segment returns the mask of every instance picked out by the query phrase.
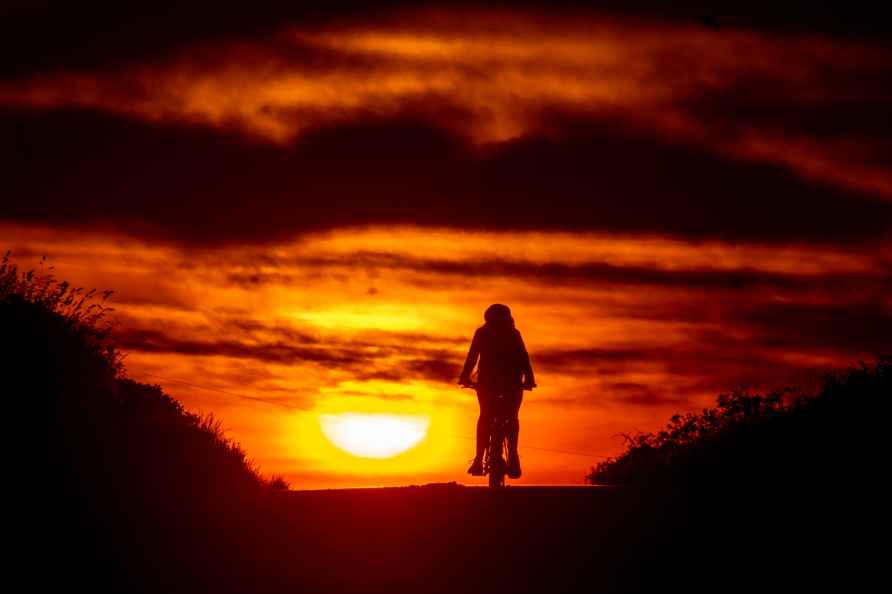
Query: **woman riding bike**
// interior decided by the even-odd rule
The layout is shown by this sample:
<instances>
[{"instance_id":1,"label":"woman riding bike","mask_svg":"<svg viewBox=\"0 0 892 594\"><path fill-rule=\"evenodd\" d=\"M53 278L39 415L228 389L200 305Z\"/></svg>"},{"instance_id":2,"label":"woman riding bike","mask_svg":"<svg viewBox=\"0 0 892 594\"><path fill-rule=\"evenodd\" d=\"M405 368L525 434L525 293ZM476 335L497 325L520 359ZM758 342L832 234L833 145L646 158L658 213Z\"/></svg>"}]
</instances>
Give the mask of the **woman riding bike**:
<instances>
[{"instance_id":1,"label":"woman riding bike","mask_svg":"<svg viewBox=\"0 0 892 594\"><path fill-rule=\"evenodd\" d=\"M518 452L519 426L518 413L523 398L523 390L535 387L534 377L528 354L520 333L515 327L509 308L502 304L492 304L484 314L485 324L476 330L458 383L463 386L472 385L471 374L479 359L476 387L480 411L477 424L475 457L468 471L470 475L483 476L483 456L488 440L488 428L499 398L504 398L504 405L511 417L507 433L509 448L508 477L517 479L521 476L520 462Z\"/></svg>"}]
</instances>

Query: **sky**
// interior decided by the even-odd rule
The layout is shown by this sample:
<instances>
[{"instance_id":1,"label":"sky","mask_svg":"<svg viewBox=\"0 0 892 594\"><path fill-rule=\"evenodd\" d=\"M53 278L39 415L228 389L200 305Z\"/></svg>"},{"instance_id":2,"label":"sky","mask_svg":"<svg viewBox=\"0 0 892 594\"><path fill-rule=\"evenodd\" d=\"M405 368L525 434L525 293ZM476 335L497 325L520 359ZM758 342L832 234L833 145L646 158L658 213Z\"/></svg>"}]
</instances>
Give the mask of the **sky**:
<instances>
[{"instance_id":1,"label":"sky","mask_svg":"<svg viewBox=\"0 0 892 594\"><path fill-rule=\"evenodd\" d=\"M249 15L208 4L136 4L111 14L88 4L63 9L12 3L3 16L0 68L0 155L4 168L0 216L0 248L26 269L45 256L58 277L89 288L112 289L116 339L131 378L161 385L194 412L214 413L265 473L283 474L295 489L479 481L464 474L473 451L476 398L455 384L471 338L489 304L508 303L528 348L538 383L521 407L522 484L580 483L591 465L624 449L624 436L660 428L674 413L699 410L729 390L809 385L828 367L847 365L892 350L892 54L882 23L854 3L846 13L794 2L787 9L736 2L723 14L695 1L672 8L639 0L620 11L596 2L449 4L363 3L257 3Z\"/></svg>"}]
</instances>

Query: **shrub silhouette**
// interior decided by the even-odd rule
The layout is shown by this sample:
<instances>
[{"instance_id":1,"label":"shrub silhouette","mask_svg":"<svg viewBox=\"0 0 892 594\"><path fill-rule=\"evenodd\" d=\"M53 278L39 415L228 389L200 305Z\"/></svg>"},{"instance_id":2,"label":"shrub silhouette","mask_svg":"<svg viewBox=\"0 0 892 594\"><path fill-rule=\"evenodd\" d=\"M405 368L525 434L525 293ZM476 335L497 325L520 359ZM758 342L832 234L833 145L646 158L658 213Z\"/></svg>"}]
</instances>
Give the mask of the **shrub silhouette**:
<instances>
[{"instance_id":1,"label":"shrub silhouette","mask_svg":"<svg viewBox=\"0 0 892 594\"><path fill-rule=\"evenodd\" d=\"M722 486L753 481L769 482L775 485L811 485L819 481L835 481L845 477L872 477L883 462L880 455L886 448L881 437L892 392L892 356L879 356L874 363L826 373L816 390L809 392L796 388L788 388L761 395L740 390L718 396L716 407L692 413L674 415L662 431L626 437L628 447L621 455L599 463L586 477L589 482L599 484L706 486Z\"/></svg>"}]
</instances>

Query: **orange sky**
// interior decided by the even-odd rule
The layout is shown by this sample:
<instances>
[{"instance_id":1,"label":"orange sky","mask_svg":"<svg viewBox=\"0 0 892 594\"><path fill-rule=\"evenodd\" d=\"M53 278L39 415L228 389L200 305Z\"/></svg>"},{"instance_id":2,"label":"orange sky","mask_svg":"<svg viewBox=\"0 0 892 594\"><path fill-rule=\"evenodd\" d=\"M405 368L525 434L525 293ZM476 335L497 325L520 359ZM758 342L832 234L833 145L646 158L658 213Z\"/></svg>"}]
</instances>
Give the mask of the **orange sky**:
<instances>
[{"instance_id":1,"label":"orange sky","mask_svg":"<svg viewBox=\"0 0 892 594\"><path fill-rule=\"evenodd\" d=\"M740 386L775 387L812 380L816 370L892 349L892 136L888 121L892 51L872 38L773 27L704 25L703 21L590 12L477 10L465 8L274 20L245 32L149 32L95 37L86 51L60 43L9 70L0 57L0 158L7 168L0 210L0 247L25 269L46 255L59 277L87 287L114 289L116 334L132 378L161 385L191 410L215 413L265 472L286 474L296 488L472 481L466 474L477 407L473 393L455 385L471 336L491 302L508 303L527 344L540 388L527 395L521 414L522 483L577 483L601 457L622 451L622 434L656 430L674 413L708 406L717 394ZM415 420L427 433L411 450L392 458L359 458L332 444L330 421L370 414Z\"/></svg>"},{"instance_id":2,"label":"orange sky","mask_svg":"<svg viewBox=\"0 0 892 594\"><path fill-rule=\"evenodd\" d=\"M860 304L864 296L839 288L834 278L856 278L860 287L888 281L889 256L854 255L847 250L692 243L660 238L630 238L564 233L469 233L444 229L401 227L343 229L274 245L188 250L95 233L65 232L32 226L4 225L1 233L23 265L46 253L59 275L83 286L114 287L118 339L127 354L126 365L132 378L161 385L192 410L215 412L266 472L285 473L297 487L465 481L476 410L473 394L454 385L471 336L490 302L508 302L527 343L540 387L527 395L522 411L523 483L577 483L595 459L551 450L613 455L622 449L620 434L657 429L673 413L709 405L717 393L743 383L776 385L787 380L808 378L808 370L848 362L856 354L834 344L771 344L790 329L761 326L745 314L760 307ZM404 455L380 460L355 457L334 447L322 434L320 416L345 412L415 415L431 419L427 438ZM491 264L482 275L472 269ZM684 281L692 273L702 281Z\"/></svg>"}]
</instances>

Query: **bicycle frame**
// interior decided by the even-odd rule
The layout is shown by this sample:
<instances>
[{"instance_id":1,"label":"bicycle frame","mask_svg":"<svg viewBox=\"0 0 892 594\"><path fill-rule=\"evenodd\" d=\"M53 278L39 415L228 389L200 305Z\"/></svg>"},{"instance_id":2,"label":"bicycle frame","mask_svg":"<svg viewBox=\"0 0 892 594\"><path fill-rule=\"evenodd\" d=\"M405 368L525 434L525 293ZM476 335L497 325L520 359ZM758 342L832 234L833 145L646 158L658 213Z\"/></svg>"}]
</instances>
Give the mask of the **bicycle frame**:
<instances>
[{"instance_id":1,"label":"bicycle frame","mask_svg":"<svg viewBox=\"0 0 892 594\"><path fill-rule=\"evenodd\" d=\"M511 418L503 412L504 395L498 395L498 403L495 408L498 412L492 417L488 429L488 440L483 462L484 475L488 475L489 488L501 488L505 486L505 479L508 469L508 448L507 431ZM479 386L475 381L463 387L475 389Z\"/></svg>"},{"instance_id":2,"label":"bicycle frame","mask_svg":"<svg viewBox=\"0 0 892 594\"><path fill-rule=\"evenodd\" d=\"M507 473L507 458L508 454L507 429L510 419L501 414L493 416L489 428L489 438L484 459L484 472L488 477L489 487L494 488L500 488L505 486L505 477Z\"/></svg>"}]
</instances>

